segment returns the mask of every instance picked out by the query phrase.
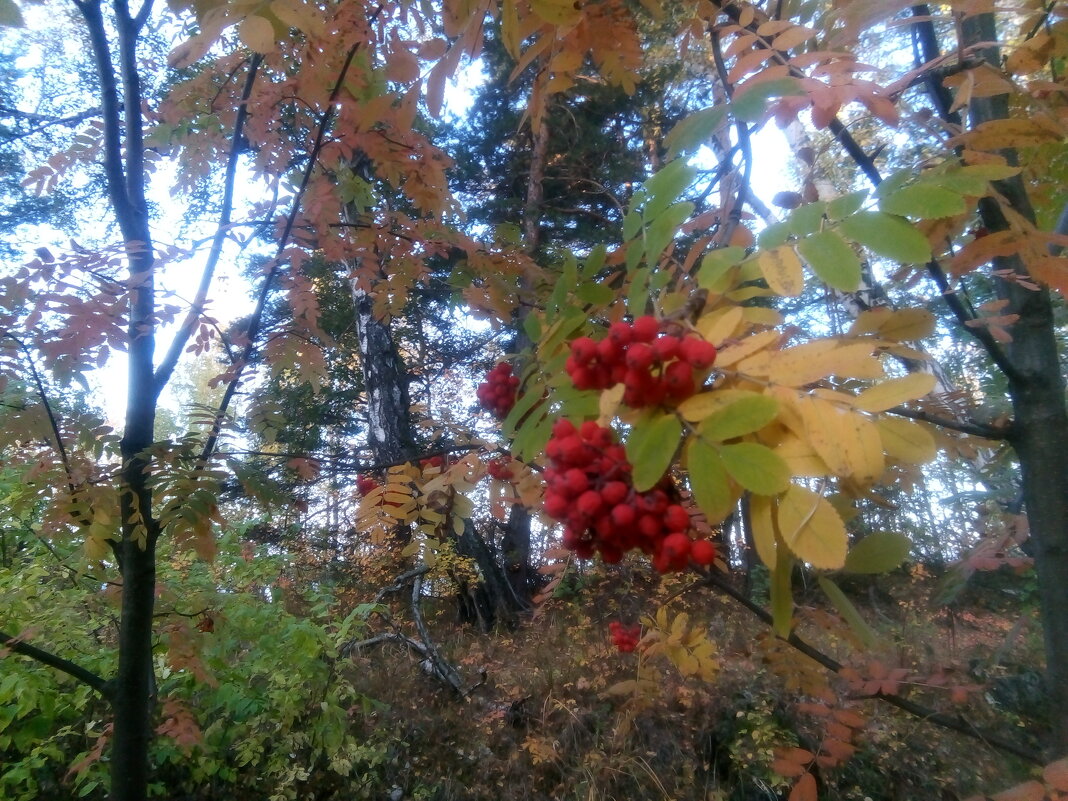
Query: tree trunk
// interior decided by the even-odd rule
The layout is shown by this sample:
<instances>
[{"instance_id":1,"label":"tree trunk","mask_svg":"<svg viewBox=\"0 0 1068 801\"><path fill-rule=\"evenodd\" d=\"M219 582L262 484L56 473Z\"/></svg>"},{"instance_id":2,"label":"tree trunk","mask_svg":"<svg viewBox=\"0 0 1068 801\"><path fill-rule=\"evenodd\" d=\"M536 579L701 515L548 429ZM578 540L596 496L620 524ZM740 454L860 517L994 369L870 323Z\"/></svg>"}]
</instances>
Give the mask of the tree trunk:
<instances>
[{"instance_id":1,"label":"tree trunk","mask_svg":"<svg viewBox=\"0 0 1068 801\"><path fill-rule=\"evenodd\" d=\"M1050 757L1068 756L1068 410L1065 403L1065 383L1056 344L1051 300L1047 289L1029 290L1018 283L995 278L999 296L1009 302L1003 313L1020 315L1011 329L1012 341L1005 347L1012 369L1007 378L1015 415L1010 437L1021 466L1024 499L1034 550L1045 645L1049 707L1053 730ZM973 98L969 107L972 127L988 121L1009 118L1008 97ZM995 188L1017 213L1034 222L1035 216L1022 180L1018 177L995 183ZM998 41L993 14L983 14L963 20L964 44ZM983 223L992 233L1010 227L997 201L987 197L979 205ZM995 258L993 270L1026 276L1026 267L1018 256ZM987 62L997 67L1001 62L996 48L986 48L981 54ZM1010 164L1015 163L1015 152L1003 151Z\"/></svg>"}]
</instances>

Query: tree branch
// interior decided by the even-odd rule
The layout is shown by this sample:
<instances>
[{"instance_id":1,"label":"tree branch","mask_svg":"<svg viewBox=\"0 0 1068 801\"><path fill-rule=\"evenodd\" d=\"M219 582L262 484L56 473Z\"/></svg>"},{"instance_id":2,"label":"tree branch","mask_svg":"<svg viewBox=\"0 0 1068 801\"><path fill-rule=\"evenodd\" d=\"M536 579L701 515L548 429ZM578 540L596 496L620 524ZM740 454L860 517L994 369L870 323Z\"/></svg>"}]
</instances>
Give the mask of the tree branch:
<instances>
[{"instance_id":1,"label":"tree branch","mask_svg":"<svg viewBox=\"0 0 1068 801\"><path fill-rule=\"evenodd\" d=\"M80 681L95 690L103 697L110 700L113 693L110 683L94 673L70 661L57 656L27 643L16 637L0 631L0 644L12 652L25 656L62 672Z\"/></svg>"},{"instance_id":2,"label":"tree branch","mask_svg":"<svg viewBox=\"0 0 1068 801\"><path fill-rule=\"evenodd\" d=\"M232 212L234 189L244 127L248 114L248 102L263 56L257 53L252 58L235 120L226 169L219 221L209 250L199 286L185 318L175 336L168 351L156 370L154 378L154 390L157 398L168 382L204 310L206 300L222 251ZM147 7L151 0L146 0Z\"/></svg>"},{"instance_id":3,"label":"tree branch","mask_svg":"<svg viewBox=\"0 0 1068 801\"><path fill-rule=\"evenodd\" d=\"M1007 429L992 426L969 420L961 421L936 416L923 411L898 406L886 410L887 412L911 419L930 423L940 427L961 432L986 439L999 441L1009 439L1009 434Z\"/></svg>"},{"instance_id":4,"label":"tree branch","mask_svg":"<svg viewBox=\"0 0 1068 801\"><path fill-rule=\"evenodd\" d=\"M1005 739L998 735L979 728L962 717L946 715L897 694L880 692L866 697L880 700L924 720L946 729L954 731L1015 756L1032 764L1041 765L1045 762L1038 754L1014 742ZM708 584L731 598L769 626L773 623L772 615L734 588L712 573L705 578ZM790 646L832 672L840 673L845 666L799 637L796 633L792 632L785 640Z\"/></svg>"},{"instance_id":5,"label":"tree branch","mask_svg":"<svg viewBox=\"0 0 1068 801\"><path fill-rule=\"evenodd\" d=\"M233 376L228 384L218 407L215 422L201 452L199 463L202 467L209 461L216 447L224 419L244 371L254 355L263 315L272 284L279 270L280 259L291 235L302 200L315 168L327 131L335 113L335 104L353 61L362 43L357 41L348 51L323 111L301 183L293 199L291 209L280 237L272 266L265 276L255 307L246 330L248 343L235 364ZM374 22L384 7L380 6L368 18L369 23Z\"/></svg>"}]
</instances>

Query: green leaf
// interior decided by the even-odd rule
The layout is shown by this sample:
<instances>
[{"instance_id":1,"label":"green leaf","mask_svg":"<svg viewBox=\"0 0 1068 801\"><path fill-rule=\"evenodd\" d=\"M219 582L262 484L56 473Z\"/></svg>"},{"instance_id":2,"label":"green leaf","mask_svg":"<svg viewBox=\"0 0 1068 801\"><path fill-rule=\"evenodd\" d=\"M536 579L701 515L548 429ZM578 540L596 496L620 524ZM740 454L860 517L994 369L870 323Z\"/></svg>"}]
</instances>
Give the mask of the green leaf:
<instances>
[{"instance_id":1,"label":"green leaf","mask_svg":"<svg viewBox=\"0 0 1068 801\"><path fill-rule=\"evenodd\" d=\"M697 437L692 437L687 443L686 458L690 485L694 499L711 524L721 521L729 515L734 505L727 474L717 450Z\"/></svg>"},{"instance_id":2,"label":"green leaf","mask_svg":"<svg viewBox=\"0 0 1068 801\"><path fill-rule=\"evenodd\" d=\"M646 181L644 185L647 196L642 208L642 215L647 223L652 222L679 198L685 188L695 180L697 170L682 159L677 159L669 163Z\"/></svg>"},{"instance_id":3,"label":"green leaf","mask_svg":"<svg viewBox=\"0 0 1068 801\"><path fill-rule=\"evenodd\" d=\"M601 269L604 265L606 257L607 249L604 244L597 244L590 252L583 265L581 273L583 278L588 280L594 277Z\"/></svg>"},{"instance_id":4,"label":"green leaf","mask_svg":"<svg viewBox=\"0 0 1068 801\"><path fill-rule=\"evenodd\" d=\"M640 492L650 489L659 481L673 460L682 431L681 423L674 413L663 413L644 417L634 424L626 443L626 451L628 459L633 467L632 479L635 489Z\"/></svg>"},{"instance_id":5,"label":"green leaf","mask_svg":"<svg viewBox=\"0 0 1068 801\"><path fill-rule=\"evenodd\" d=\"M848 194L830 201L827 205L827 217L832 221L838 221L858 212L870 192L867 190L859 190L859 191Z\"/></svg>"},{"instance_id":6,"label":"green leaf","mask_svg":"<svg viewBox=\"0 0 1068 801\"><path fill-rule=\"evenodd\" d=\"M841 221L838 229L843 235L868 248L877 255L902 263L924 263L930 260L932 255L930 246L925 236L906 220L901 217L880 211L862 211Z\"/></svg>"},{"instance_id":7,"label":"green leaf","mask_svg":"<svg viewBox=\"0 0 1068 801\"><path fill-rule=\"evenodd\" d=\"M698 282L701 288L714 292L721 292L726 290L725 280L731 269L743 261L746 256L745 249L737 246L732 246L714 250L703 257L698 275Z\"/></svg>"},{"instance_id":8,"label":"green leaf","mask_svg":"<svg viewBox=\"0 0 1068 801\"><path fill-rule=\"evenodd\" d=\"M801 96L806 94L797 79L790 76L761 82L743 90L731 102L731 110L736 119L747 122L756 122L762 118L767 105L767 101L773 97L794 96Z\"/></svg>"},{"instance_id":9,"label":"green leaf","mask_svg":"<svg viewBox=\"0 0 1068 801\"><path fill-rule=\"evenodd\" d=\"M693 202L680 202L672 205L662 212L646 229L645 251L650 262L656 261L672 241L680 226L692 213L694 206Z\"/></svg>"},{"instance_id":10,"label":"green leaf","mask_svg":"<svg viewBox=\"0 0 1068 801\"><path fill-rule=\"evenodd\" d=\"M887 572L899 566L908 556L912 544L910 538L903 534L888 532L874 532L857 542L848 552L843 570L851 573L870 574Z\"/></svg>"},{"instance_id":11,"label":"green leaf","mask_svg":"<svg viewBox=\"0 0 1068 801\"><path fill-rule=\"evenodd\" d=\"M607 306L616 296L614 291L610 288L602 284L592 283L587 283L578 287L575 293L579 300L597 306Z\"/></svg>"},{"instance_id":12,"label":"green leaf","mask_svg":"<svg viewBox=\"0 0 1068 801\"><path fill-rule=\"evenodd\" d=\"M749 434L762 428L775 419L779 411L779 401L766 395L754 395L740 399L725 406L704 419L700 427L701 436L710 440L721 441Z\"/></svg>"},{"instance_id":13,"label":"green leaf","mask_svg":"<svg viewBox=\"0 0 1068 801\"><path fill-rule=\"evenodd\" d=\"M650 270L647 266L635 271L627 297L627 308L632 316L637 317L646 314L646 305L649 297L648 282Z\"/></svg>"},{"instance_id":14,"label":"green leaf","mask_svg":"<svg viewBox=\"0 0 1068 801\"><path fill-rule=\"evenodd\" d=\"M853 604L837 585L827 577L821 575L818 579L820 587L839 613L847 622L864 645L870 649L877 643L878 637Z\"/></svg>"},{"instance_id":15,"label":"green leaf","mask_svg":"<svg viewBox=\"0 0 1068 801\"><path fill-rule=\"evenodd\" d=\"M540 340L542 331L540 318L534 313L528 313L523 321L523 330L532 342L537 342Z\"/></svg>"},{"instance_id":16,"label":"green leaf","mask_svg":"<svg viewBox=\"0 0 1068 801\"><path fill-rule=\"evenodd\" d=\"M780 637L785 638L789 636L792 625L793 600L791 583L794 561L788 550L780 545L776 550L776 563L775 568L772 572L770 588L770 601L773 620L773 629L775 634Z\"/></svg>"},{"instance_id":17,"label":"green leaf","mask_svg":"<svg viewBox=\"0 0 1068 801\"><path fill-rule=\"evenodd\" d=\"M819 231L828 205L820 200L809 204L803 205L792 211L787 219L791 232L798 236L804 236Z\"/></svg>"},{"instance_id":18,"label":"green leaf","mask_svg":"<svg viewBox=\"0 0 1068 801\"><path fill-rule=\"evenodd\" d=\"M664 143L668 151L669 158L676 158L683 153L694 151L707 142L712 136L725 122L729 109L727 105L719 105L706 108L691 114L674 127L665 139Z\"/></svg>"},{"instance_id":19,"label":"green leaf","mask_svg":"<svg viewBox=\"0 0 1068 801\"><path fill-rule=\"evenodd\" d=\"M987 194L989 182L1003 180L1019 174L1021 168L1004 165L974 165L952 168L939 175L924 179L946 189L964 195L981 196Z\"/></svg>"},{"instance_id":20,"label":"green leaf","mask_svg":"<svg viewBox=\"0 0 1068 801\"><path fill-rule=\"evenodd\" d=\"M855 291L859 286L861 278L861 262L851 246L835 231L828 230L811 234L797 244L797 250L821 280L833 288L845 292Z\"/></svg>"},{"instance_id":21,"label":"green leaf","mask_svg":"<svg viewBox=\"0 0 1068 801\"><path fill-rule=\"evenodd\" d=\"M642 226L642 216L635 211L629 211L625 216L623 220L622 231L624 241L628 241L634 238L640 230Z\"/></svg>"},{"instance_id":22,"label":"green leaf","mask_svg":"<svg viewBox=\"0 0 1068 801\"><path fill-rule=\"evenodd\" d=\"M757 236L757 244L760 249L774 249L784 244L788 241L790 233L790 226L788 222L784 221L771 224L764 228Z\"/></svg>"},{"instance_id":23,"label":"green leaf","mask_svg":"<svg viewBox=\"0 0 1068 801\"><path fill-rule=\"evenodd\" d=\"M904 187L881 199L880 207L884 212L921 219L936 219L955 216L966 212L966 205L963 198L959 193L925 182Z\"/></svg>"},{"instance_id":24,"label":"green leaf","mask_svg":"<svg viewBox=\"0 0 1068 801\"><path fill-rule=\"evenodd\" d=\"M733 479L745 489L761 495L773 495L784 491L789 487L790 471L785 461L777 454L767 447L758 443L744 443L720 446L719 453L725 467Z\"/></svg>"}]
</instances>

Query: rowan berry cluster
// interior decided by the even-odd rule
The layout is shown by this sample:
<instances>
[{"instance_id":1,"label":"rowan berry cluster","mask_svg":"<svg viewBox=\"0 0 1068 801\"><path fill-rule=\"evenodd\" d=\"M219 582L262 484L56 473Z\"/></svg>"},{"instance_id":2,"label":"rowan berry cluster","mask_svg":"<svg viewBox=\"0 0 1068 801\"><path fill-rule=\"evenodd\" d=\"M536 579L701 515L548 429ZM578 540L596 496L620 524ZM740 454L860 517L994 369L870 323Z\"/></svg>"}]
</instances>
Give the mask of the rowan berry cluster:
<instances>
[{"instance_id":1,"label":"rowan berry cluster","mask_svg":"<svg viewBox=\"0 0 1068 801\"><path fill-rule=\"evenodd\" d=\"M641 626L638 624L628 626L618 621L613 621L609 623L609 631L613 643L620 652L633 652L638 644L641 634Z\"/></svg>"},{"instance_id":2,"label":"rowan berry cluster","mask_svg":"<svg viewBox=\"0 0 1068 801\"><path fill-rule=\"evenodd\" d=\"M616 442L613 431L590 420L577 429L570 421L561 420L554 424L546 450L552 464L543 472L547 483L544 509L549 516L564 523L563 545L582 558L589 558L598 552L606 563L618 563L625 552L637 548L652 556L654 569L662 573L684 570L692 559L707 559L706 546L701 546L694 554L694 543L688 535L689 515L683 507L673 501L674 489L667 477L652 489L641 492L635 491L631 479L631 468L622 445Z\"/></svg>"},{"instance_id":3,"label":"rowan berry cluster","mask_svg":"<svg viewBox=\"0 0 1068 801\"><path fill-rule=\"evenodd\" d=\"M512 366L506 362L500 362L493 369L489 371L484 382L477 387L476 396L481 406L502 420L510 412L516 401L517 391L520 381L518 377L512 375Z\"/></svg>"},{"instance_id":4,"label":"rowan berry cluster","mask_svg":"<svg viewBox=\"0 0 1068 801\"><path fill-rule=\"evenodd\" d=\"M379 486L379 483L373 478L369 476L362 476L358 475L356 478L356 487L361 496L365 496Z\"/></svg>"},{"instance_id":5,"label":"rowan berry cluster","mask_svg":"<svg viewBox=\"0 0 1068 801\"><path fill-rule=\"evenodd\" d=\"M512 481L515 477L510 462L510 457L499 457L491 460L487 463L487 473L493 478L504 482Z\"/></svg>"},{"instance_id":6,"label":"rowan berry cluster","mask_svg":"<svg viewBox=\"0 0 1068 801\"><path fill-rule=\"evenodd\" d=\"M572 341L570 355L565 365L575 387L581 390L603 390L620 383L624 385L623 402L632 408L676 404L695 394L698 387L696 374L712 366L716 357L716 347L693 333L680 336L663 333L659 323L653 316L641 316L632 323L618 322L611 325L607 337L598 342L588 337L580 337Z\"/></svg>"}]
</instances>

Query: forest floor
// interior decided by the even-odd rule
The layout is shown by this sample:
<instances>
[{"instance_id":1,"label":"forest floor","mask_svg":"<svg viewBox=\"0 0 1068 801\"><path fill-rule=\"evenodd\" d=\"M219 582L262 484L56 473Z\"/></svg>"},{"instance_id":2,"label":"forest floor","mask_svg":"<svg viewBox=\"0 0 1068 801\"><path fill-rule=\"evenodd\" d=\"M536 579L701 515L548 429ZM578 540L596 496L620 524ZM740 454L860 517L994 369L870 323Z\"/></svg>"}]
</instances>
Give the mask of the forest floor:
<instances>
[{"instance_id":1,"label":"forest floor","mask_svg":"<svg viewBox=\"0 0 1068 801\"><path fill-rule=\"evenodd\" d=\"M458 623L448 599L427 603L431 630L445 655L474 688L464 701L426 674L415 657L392 644L357 654L352 665L362 691L383 704L360 724L371 739L390 734L393 797L451 800L500 799L692 799L734 801L815 797L832 800L960 799L996 793L1030 776L1033 767L981 741L953 732L864 695L889 691L1035 749L1043 731L1040 673L1041 633L1028 597L1030 580L1007 574L987 575L960 586L916 567L844 588L871 626L867 648L814 588L797 609L798 634L848 667L836 675L769 634L766 625L733 601L686 578L651 579L645 570L601 567L569 578L532 616L512 630L484 634ZM608 631L612 620L632 625L644 619L643 642L634 653L617 650ZM765 602L758 577L751 596ZM650 626L660 608L661 633Z\"/></svg>"}]
</instances>

